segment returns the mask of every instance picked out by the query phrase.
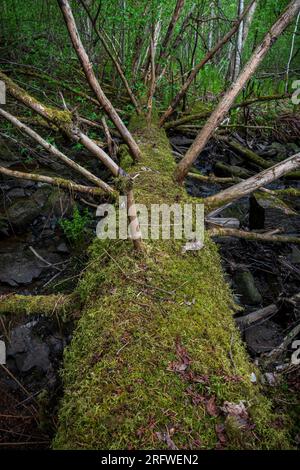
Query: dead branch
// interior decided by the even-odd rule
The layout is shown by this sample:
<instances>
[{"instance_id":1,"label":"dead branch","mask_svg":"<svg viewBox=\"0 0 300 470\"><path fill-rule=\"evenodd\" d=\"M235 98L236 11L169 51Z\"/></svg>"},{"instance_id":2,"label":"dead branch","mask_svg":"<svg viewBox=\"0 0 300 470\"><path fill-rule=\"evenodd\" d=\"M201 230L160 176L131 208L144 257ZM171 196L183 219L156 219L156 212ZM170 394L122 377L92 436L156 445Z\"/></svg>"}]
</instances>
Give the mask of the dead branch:
<instances>
[{"instance_id":1,"label":"dead branch","mask_svg":"<svg viewBox=\"0 0 300 470\"><path fill-rule=\"evenodd\" d=\"M300 153L299 153L253 176L248 179L243 181L212 196L205 199L205 205L211 208L226 204L227 203L245 196L253 192L263 186L267 185L273 181L278 179L287 174L300 167Z\"/></svg>"},{"instance_id":2,"label":"dead branch","mask_svg":"<svg viewBox=\"0 0 300 470\"><path fill-rule=\"evenodd\" d=\"M149 88L148 98L147 109L147 118L150 122L151 118L152 112L153 97L155 92L156 84L156 78L155 59L155 55L154 36L154 32L153 30L150 45L150 49L151 71L151 80Z\"/></svg>"},{"instance_id":3,"label":"dead branch","mask_svg":"<svg viewBox=\"0 0 300 470\"><path fill-rule=\"evenodd\" d=\"M58 158L78 173L84 176L88 180L105 191L108 192L112 192L112 188L106 183L78 164L69 158L55 147L51 144L46 141L38 134L9 113L0 108L0 115L13 124L17 128L28 135L49 152L53 155Z\"/></svg>"},{"instance_id":4,"label":"dead branch","mask_svg":"<svg viewBox=\"0 0 300 470\"><path fill-rule=\"evenodd\" d=\"M247 14L255 0L252 0L249 4L245 9L240 17L238 18L233 27L216 45L213 49L209 50L207 54L199 64L197 64L190 74L188 78L179 92L173 100L171 104L164 114L160 120L160 126L163 126L167 119L172 115L180 101L187 92L190 86L199 72L215 55L231 38L236 32L239 28L241 22Z\"/></svg>"},{"instance_id":5,"label":"dead branch","mask_svg":"<svg viewBox=\"0 0 300 470\"><path fill-rule=\"evenodd\" d=\"M260 320L263 320L275 314L280 310L280 306L276 304L270 304L270 305L261 309L255 311L243 316L236 319L236 322L241 326L245 327L256 322ZM287 300L292 303L299 301L300 297L299 293L288 299Z\"/></svg>"},{"instance_id":6,"label":"dead branch","mask_svg":"<svg viewBox=\"0 0 300 470\"><path fill-rule=\"evenodd\" d=\"M214 175L205 176L198 173L190 172L189 172L187 176L200 181L203 182L222 184L224 184L237 183L241 181L241 179L237 177L217 177Z\"/></svg>"},{"instance_id":7,"label":"dead branch","mask_svg":"<svg viewBox=\"0 0 300 470\"><path fill-rule=\"evenodd\" d=\"M134 197L133 191L132 189L128 191L127 196L127 204L128 218L130 223L129 228L130 226L130 233L132 241L134 246L137 251L142 251L143 248L141 232L137 214L135 202Z\"/></svg>"},{"instance_id":8,"label":"dead branch","mask_svg":"<svg viewBox=\"0 0 300 470\"><path fill-rule=\"evenodd\" d=\"M288 347L293 340L300 332L300 323L292 329L285 337L280 345L265 355L263 356L262 361L264 365L265 366L270 364L278 360L286 351Z\"/></svg>"},{"instance_id":9,"label":"dead branch","mask_svg":"<svg viewBox=\"0 0 300 470\"><path fill-rule=\"evenodd\" d=\"M171 18L166 34L162 42L159 55L158 57L157 66L155 71L155 75L158 76L160 75L161 63L167 56L168 54L168 49L176 24L177 23L180 16L180 14L184 6L185 0L177 0L174 11Z\"/></svg>"},{"instance_id":10,"label":"dead branch","mask_svg":"<svg viewBox=\"0 0 300 470\"><path fill-rule=\"evenodd\" d=\"M208 234L212 237L232 237L241 238L253 241L258 241L276 243L289 243L300 244L300 238L290 236L278 235L274 235L266 233L249 232L241 230L219 227L221 228L213 228L208 230Z\"/></svg>"},{"instance_id":11,"label":"dead branch","mask_svg":"<svg viewBox=\"0 0 300 470\"><path fill-rule=\"evenodd\" d=\"M70 191L79 192L89 194L95 196L103 196L104 192L102 189L90 187L74 183L74 182L60 178L56 178L37 174L20 172L20 171L11 170L0 166L0 173L7 176L19 179L23 179L33 181L40 182L56 186L60 188L66 189ZM114 195L115 191L111 188L110 189L109 194Z\"/></svg>"},{"instance_id":12,"label":"dead branch","mask_svg":"<svg viewBox=\"0 0 300 470\"><path fill-rule=\"evenodd\" d=\"M127 80L119 60L110 49L104 36L96 24L92 17L90 12L85 3L84 0L80 0L80 2L87 14L91 22L95 32L98 37L102 43L105 50L108 55L111 59L124 85L130 99L136 110L138 114L141 114L140 106L136 98L133 93Z\"/></svg>"},{"instance_id":13,"label":"dead branch","mask_svg":"<svg viewBox=\"0 0 300 470\"><path fill-rule=\"evenodd\" d=\"M116 158L117 148L117 147L111 136L109 128L106 121L105 117L103 116L101 120L103 128L104 133L106 138L107 143L110 156L114 159Z\"/></svg>"},{"instance_id":14,"label":"dead branch","mask_svg":"<svg viewBox=\"0 0 300 470\"><path fill-rule=\"evenodd\" d=\"M140 150L137 144L114 108L112 104L108 99L102 89L95 75L92 65L81 41L80 37L70 5L68 0L57 0L63 15L75 51L81 64L87 80L99 103L103 108L106 113L114 123L120 134L129 147L132 157L136 160L140 160Z\"/></svg>"},{"instance_id":15,"label":"dead branch","mask_svg":"<svg viewBox=\"0 0 300 470\"><path fill-rule=\"evenodd\" d=\"M8 93L17 100L32 110L57 127L62 133L75 142L80 142L85 147L106 166L108 167L114 176L123 175L124 171L89 137L78 129L76 122L73 122L73 117L71 113L67 111L63 111L44 105L16 84L8 77L4 73L0 71L0 79L5 82Z\"/></svg>"},{"instance_id":16,"label":"dead branch","mask_svg":"<svg viewBox=\"0 0 300 470\"><path fill-rule=\"evenodd\" d=\"M276 304L272 304L268 306L250 313L249 314L242 317L237 318L236 320L237 324L243 327L246 327L253 323L254 323L260 320L263 320L277 313L279 309L277 305Z\"/></svg>"},{"instance_id":17,"label":"dead branch","mask_svg":"<svg viewBox=\"0 0 300 470\"><path fill-rule=\"evenodd\" d=\"M289 99L292 97L292 93L286 93L282 95L277 95L263 96L243 101L244 102L234 104L231 108L231 110L235 109L244 108L251 106L255 104L263 104L267 102L277 101ZM163 125L165 129L173 129L184 124L208 118L211 114L213 110L207 110L209 111L204 111L200 113L191 114L183 117L174 121L167 122ZM259 125L254 127L260 127Z\"/></svg>"}]
</instances>

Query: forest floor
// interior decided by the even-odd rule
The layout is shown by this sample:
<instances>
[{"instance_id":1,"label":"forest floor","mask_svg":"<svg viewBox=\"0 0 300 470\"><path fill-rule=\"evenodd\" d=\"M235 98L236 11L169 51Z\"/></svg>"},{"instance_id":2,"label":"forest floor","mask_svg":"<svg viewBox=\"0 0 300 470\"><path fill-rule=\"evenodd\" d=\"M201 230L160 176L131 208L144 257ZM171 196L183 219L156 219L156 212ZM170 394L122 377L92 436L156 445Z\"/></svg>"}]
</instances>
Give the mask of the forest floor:
<instances>
[{"instance_id":1,"label":"forest floor","mask_svg":"<svg viewBox=\"0 0 300 470\"><path fill-rule=\"evenodd\" d=\"M12 292L25 294L68 293L74 288L84 271L88 258L82 252L95 228L94 208L81 199L76 201L76 205L82 213L88 209L90 217L79 245L74 246L66 236L59 221L64 218L74 219L74 197L41 184L2 178L1 185L2 195L0 221L1 236L0 243L1 260L0 275L0 295L6 295ZM62 385L59 373L64 347L71 342L73 324L35 316L15 319L1 318L0 330L3 337L10 338L7 369L0 370L0 384L2 397L0 415L0 447L49 448L57 426L58 403L62 395ZM287 299L298 292L300 269L300 249L292 244L276 245L230 238L217 240L226 279L234 295L235 302L240 308L239 316L280 301L280 308L276 315L263 322L259 322L241 332L253 364L254 371L262 356L278 346L288 331L300 320L300 310L298 305L290 305ZM286 355L267 369L261 369L264 392L274 403L274 412L278 417L274 427L280 429L286 426L285 417L288 413L291 445L295 447L299 446L299 429L297 422L300 410L300 403L297 397L299 389L299 371L286 367L293 352L289 347ZM279 220L286 233L296 233L300 227L299 217L292 217L277 207L268 208L262 207L258 196L246 197L222 211L222 217L235 217L239 222L241 228L248 230L278 229ZM207 176L213 171L218 177L228 176L220 166L216 167L217 161L253 173L257 171L257 166L243 160L238 154L217 141L212 141L194 167ZM16 157L19 153L18 146L2 141L0 154L1 166L6 164L13 169L34 169L44 174L65 170L43 160ZM300 150L295 142L274 142L269 138L252 139L251 147L259 154L274 161L279 161ZM193 139L193 130L169 132L169 139L176 158L187 151ZM190 177L185 185L190 196L204 197L218 192L224 185L204 183ZM201 444L201 438L194 437L194 445L211 447L226 446L227 438L224 429L219 428L216 443L210 438ZM279 180L268 188L274 190L300 186L298 181ZM285 201L296 214L300 209L300 199L293 197ZM82 151L73 150L77 160L88 158ZM218 412L215 403L211 403L211 416ZM241 143L249 145L241 135L234 135ZM252 382L261 380L255 371ZM94 166L93 171L101 177L98 168Z\"/></svg>"}]
</instances>

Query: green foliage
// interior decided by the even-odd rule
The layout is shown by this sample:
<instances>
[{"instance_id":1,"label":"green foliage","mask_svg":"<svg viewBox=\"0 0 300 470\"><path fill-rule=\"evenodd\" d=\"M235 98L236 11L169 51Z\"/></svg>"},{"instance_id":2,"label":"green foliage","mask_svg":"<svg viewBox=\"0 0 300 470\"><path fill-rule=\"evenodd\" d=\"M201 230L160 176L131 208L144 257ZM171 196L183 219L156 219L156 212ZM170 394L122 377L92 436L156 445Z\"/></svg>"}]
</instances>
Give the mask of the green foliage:
<instances>
[{"instance_id":1,"label":"green foliage","mask_svg":"<svg viewBox=\"0 0 300 470\"><path fill-rule=\"evenodd\" d=\"M72 219L68 220L69 219L60 219L59 224L63 230L65 235L69 242L71 244L76 247L80 247L84 240L88 224L92 220L89 212L86 208L81 214L76 204L75 206L73 212Z\"/></svg>"}]
</instances>

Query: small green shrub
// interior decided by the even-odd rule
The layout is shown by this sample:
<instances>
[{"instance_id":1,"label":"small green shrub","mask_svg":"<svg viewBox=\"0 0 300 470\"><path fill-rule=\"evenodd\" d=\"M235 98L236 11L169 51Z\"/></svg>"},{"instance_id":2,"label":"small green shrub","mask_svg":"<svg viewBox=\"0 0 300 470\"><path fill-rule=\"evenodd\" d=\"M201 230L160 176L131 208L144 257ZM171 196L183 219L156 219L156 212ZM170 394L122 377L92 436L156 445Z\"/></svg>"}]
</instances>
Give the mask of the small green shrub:
<instances>
[{"instance_id":1,"label":"small green shrub","mask_svg":"<svg viewBox=\"0 0 300 470\"><path fill-rule=\"evenodd\" d=\"M86 233L86 229L91 219L91 217L87 209L86 209L81 213L76 205L73 211L72 219L60 219L59 224L63 230L65 235L68 240L70 244L77 247L83 243L85 234Z\"/></svg>"}]
</instances>

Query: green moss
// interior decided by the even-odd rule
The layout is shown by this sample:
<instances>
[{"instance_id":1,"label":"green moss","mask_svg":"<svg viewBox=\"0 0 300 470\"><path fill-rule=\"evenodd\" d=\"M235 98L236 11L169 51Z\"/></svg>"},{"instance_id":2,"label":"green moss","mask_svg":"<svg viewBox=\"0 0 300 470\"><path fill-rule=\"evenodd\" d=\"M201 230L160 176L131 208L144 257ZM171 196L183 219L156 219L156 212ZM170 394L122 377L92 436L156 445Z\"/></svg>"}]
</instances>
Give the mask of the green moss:
<instances>
[{"instance_id":1,"label":"green moss","mask_svg":"<svg viewBox=\"0 0 300 470\"><path fill-rule=\"evenodd\" d=\"M262 191L256 191L256 192L252 194L257 198L258 201L262 201L264 206L267 207L271 207L280 209L285 213L288 215L296 215L297 213L278 197L276 195L272 194Z\"/></svg>"},{"instance_id":2,"label":"green moss","mask_svg":"<svg viewBox=\"0 0 300 470\"><path fill-rule=\"evenodd\" d=\"M168 241L147 242L142 253L136 254L130 242L119 241L111 242L95 240L90 250L90 264L76 291L85 305L71 345L66 351L63 375L65 393L60 409L58 431L53 443L54 449L160 449L165 446L156 436L170 426L175 429L172 439L179 448L194 448L200 439L203 448L213 448L218 441L214 426L225 419L210 417L203 404L193 405L190 392L215 398L219 406L226 400L231 402L246 401L255 429L247 439L247 448L271 448L288 447L285 432L272 427L271 403L262 395L258 385L251 384L250 375L255 369L248 358L233 319L234 305L230 291L224 279L216 245L207 237L205 247L201 251L182 254L182 242ZM142 151L142 160L132 171L140 176L135 178L135 198L137 203L170 202L185 202L189 199L184 190L173 183L172 176L175 165L165 133L152 124L139 128L140 117L131 124ZM176 346L179 342L191 358L186 375L175 372L171 365L173 361L179 361ZM245 444L235 438L227 446L244 449ZM192 378L207 375L208 384Z\"/></svg>"},{"instance_id":3,"label":"green moss","mask_svg":"<svg viewBox=\"0 0 300 470\"><path fill-rule=\"evenodd\" d=\"M123 144L119 147L119 151L118 154L120 166L124 171L128 172L132 168L134 161L132 157L129 153L128 151L128 147L124 144Z\"/></svg>"},{"instance_id":4,"label":"green moss","mask_svg":"<svg viewBox=\"0 0 300 470\"><path fill-rule=\"evenodd\" d=\"M0 315L4 314L17 315L38 315L42 314L47 315L54 315L58 313L60 314L61 318L71 316L70 309L74 314L75 310L75 306L77 303L77 295L70 295L66 296L62 295L39 295L35 296L17 295L8 295L0 298ZM80 307L77 305L77 309Z\"/></svg>"}]
</instances>

